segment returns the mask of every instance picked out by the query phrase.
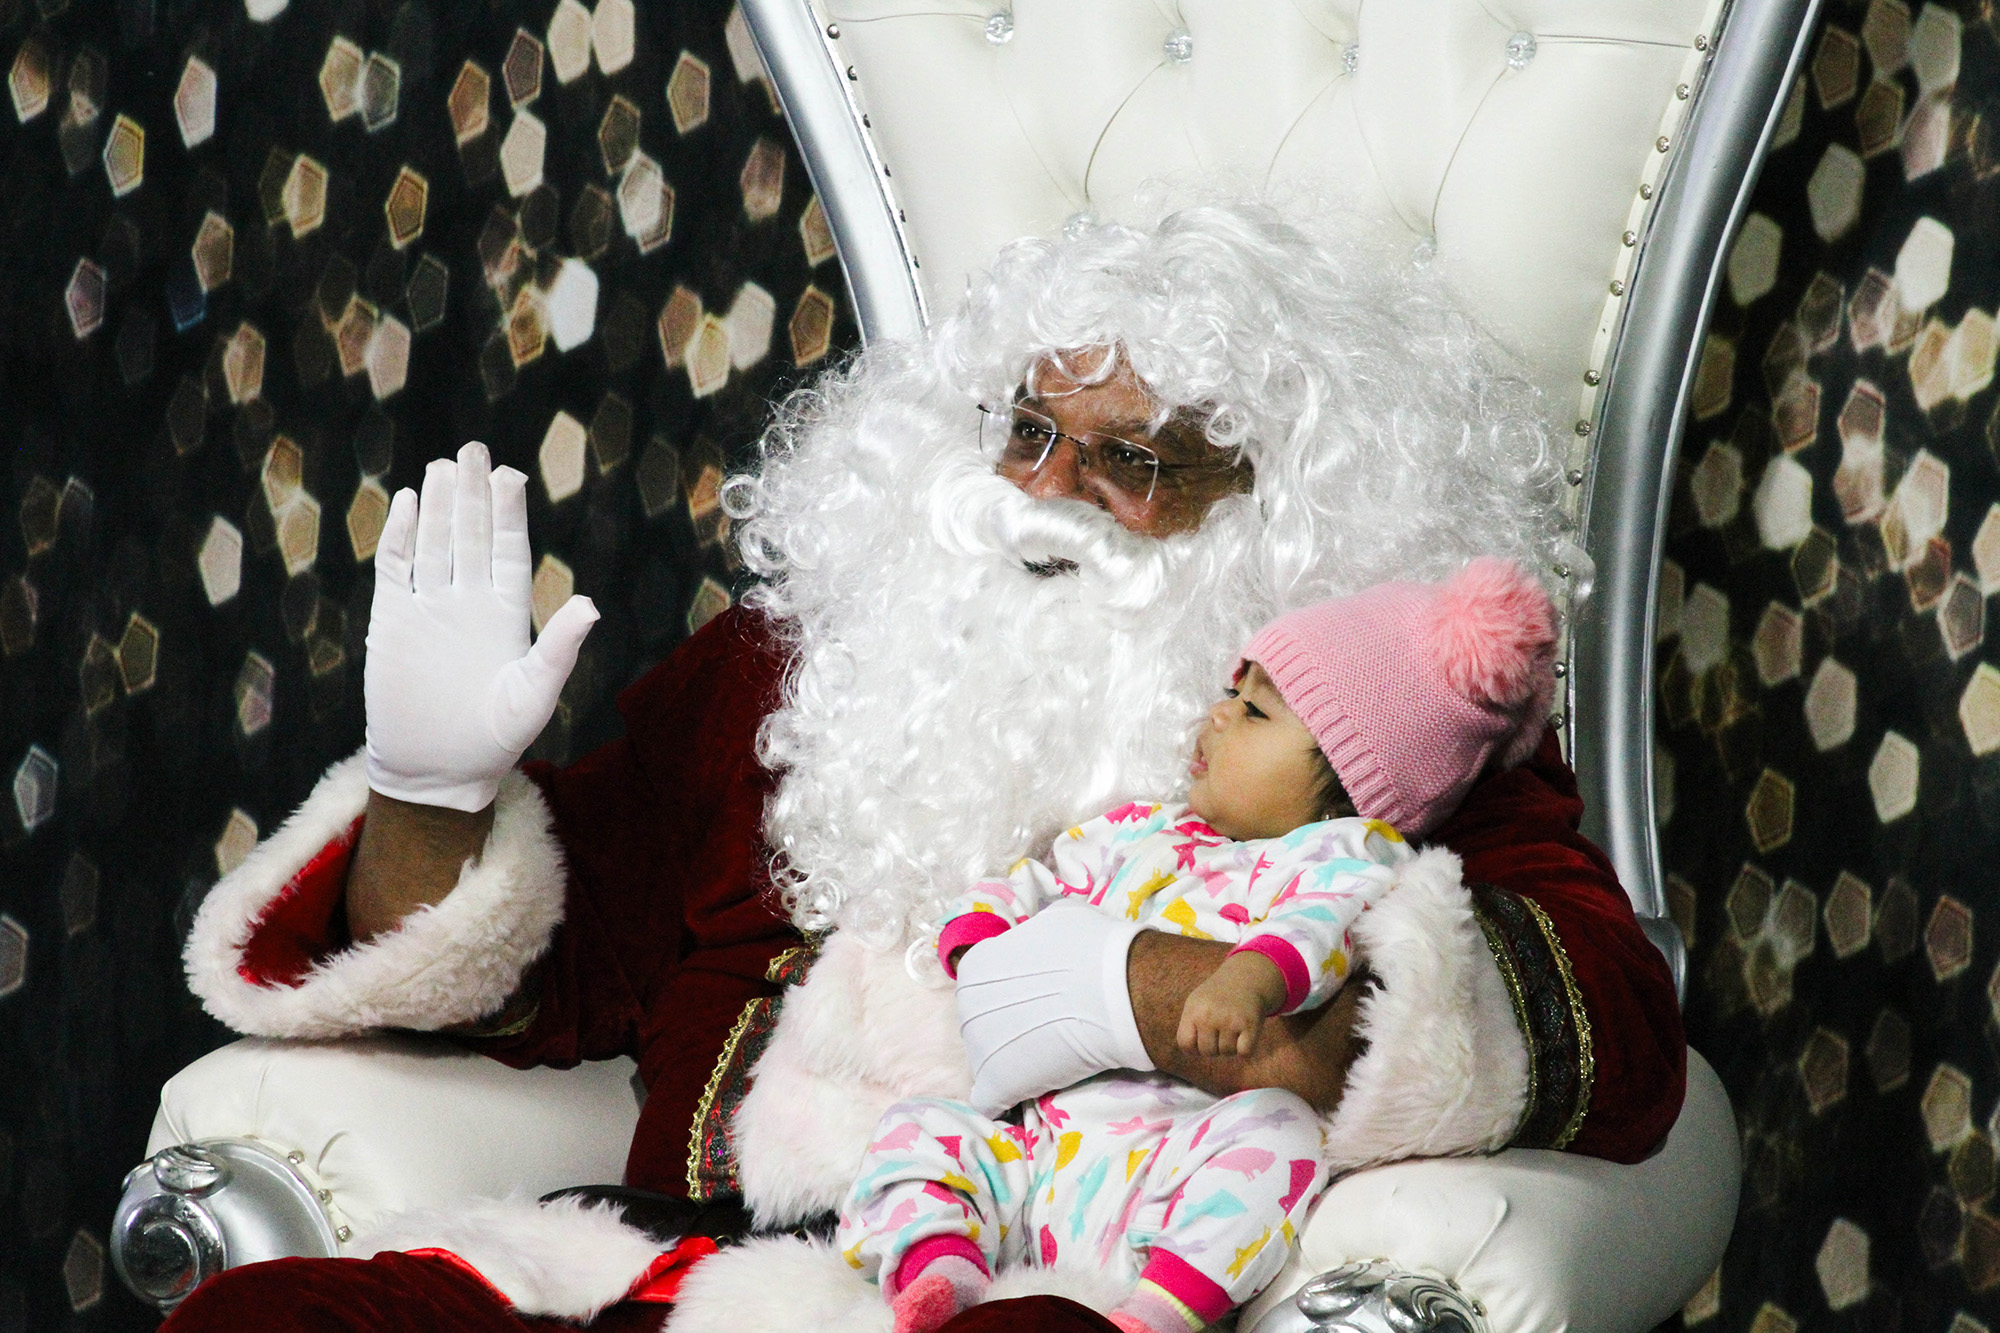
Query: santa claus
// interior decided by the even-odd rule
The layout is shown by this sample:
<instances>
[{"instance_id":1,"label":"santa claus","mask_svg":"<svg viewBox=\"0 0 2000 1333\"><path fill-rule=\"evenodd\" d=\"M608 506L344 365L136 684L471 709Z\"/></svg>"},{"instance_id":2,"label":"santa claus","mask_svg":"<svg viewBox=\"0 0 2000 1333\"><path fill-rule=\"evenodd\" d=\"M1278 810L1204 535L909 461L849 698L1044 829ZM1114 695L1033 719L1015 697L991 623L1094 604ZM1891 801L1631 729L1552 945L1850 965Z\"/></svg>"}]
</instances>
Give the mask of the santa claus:
<instances>
[{"instance_id":1,"label":"santa claus","mask_svg":"<svg viewBox=\"0 0 2000 1333\"><path fill-rule=\"evenodd\" d=\"M246 1034L328 1038L385 1027L444 1032L518 1066L633 1055L648 1090L620 1193L395 1218L358 1247L368 1262L293 1260L229 1271L191 1296L167 1327L517 1329L548 1314L622 1327L883 1326L887 1312L812 1234L814 1220L839 1202L876 1115L899 1096L948 1094L996 1109L1109 1068L1160 1068L1212 1091L1287 1086L1323 1110L1333 1167L1524 1144L1636 1161L1662 1137L1680 1109L1685 1054L1672 983L1599 851L1576 832L1581 803L1551 734L1523 766L1487 775L1360 929L1366 979L1321 1011L1269 1024L1249 1056L1199 1058L1174 1043L1181 1003L1229 947L1050 912L967 955L965 999L924 958L941 903L1116 801L1181 793L1192 734L1253 629L1280 611L1390 578L1437 579L1479 553L1545 566L1558 535L1557 470L1531 394L1431 282L1354 240L1307 234L1257 205L1206 205L1137 228L1088 222L1007 248L957 312L920 344L878 344L781 406L757 466L725 491L755 587L620 698L627 736L567 768L515 762L546 719L595 611L576 598L529 645L525 479L472 444L397 497L379 550L366 671L369 740L206 900L186 950L190 984L213 1014ZM687 1268L688 1246L663 1258L661 1211L632 1191L746 1205L731 1228L691 1215L664 1229L768 1233ZM951 1327L1108 1327L1079 1306L1040 1297L981 1305ZM1024 407L1048 422L1039 451L989 448L981 421ZM1013 1290L1057 1289L1107 1307L1088 1273L1024 1274Z\"/></svg>"}]
</instances>

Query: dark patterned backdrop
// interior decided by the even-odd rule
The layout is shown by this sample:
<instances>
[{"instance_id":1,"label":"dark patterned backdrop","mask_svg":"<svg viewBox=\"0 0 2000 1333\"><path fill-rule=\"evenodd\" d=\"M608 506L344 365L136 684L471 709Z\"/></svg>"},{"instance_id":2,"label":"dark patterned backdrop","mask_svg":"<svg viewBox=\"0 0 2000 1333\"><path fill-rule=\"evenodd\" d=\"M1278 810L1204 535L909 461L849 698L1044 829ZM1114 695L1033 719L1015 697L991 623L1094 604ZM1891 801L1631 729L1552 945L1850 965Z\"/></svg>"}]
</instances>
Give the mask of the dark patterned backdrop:
<instances>
[{"instance_id":1,"label":"dark patterned backdrop","mask_svg":"<svg viewBox=\"0 0 2000 1333\"><path fill-rule=\"evenodd\" d=\"M1987 635L1987 597L2000 587L2000 422L1993 385L2000 265L2000 20L1989 0L1920 4L1831 2L1728 266L1682 447L1658 636L1660 811L1674 912L1692 943L1690 1039L1720 1070L1737 1109L1747 1170L1738 1229L1720 1271L1682 1315L1697 1330L1859 1329L1983 1333L2000 1323L2000 1210L1994 1203L2000 1060L2000 635Z\"/></svg>"},{"instance_id":2,"label":"dark patterned backdrop","mask_svg":"<svg viewBox=\"0 0 2000 1333\"><path fill-rule=\"evenodd\" d=\"M107 1270L103 1240L121 1174L139 1159L163 1078L227 1036L199 1012L179 977L179 939L205 890L362 738L361 653L386 497L469 437L529 474L538 619L577 589L603 612L537 754L561 759L615 733L614 693L724 604L733 580L715 491L725 464L757 434L771 399L856 340L828 233L739 18L726 2L351 0L0 0L8 99L0 113L0 570L0 1331L152 1326Z\"/></svg>"}]
</instances>

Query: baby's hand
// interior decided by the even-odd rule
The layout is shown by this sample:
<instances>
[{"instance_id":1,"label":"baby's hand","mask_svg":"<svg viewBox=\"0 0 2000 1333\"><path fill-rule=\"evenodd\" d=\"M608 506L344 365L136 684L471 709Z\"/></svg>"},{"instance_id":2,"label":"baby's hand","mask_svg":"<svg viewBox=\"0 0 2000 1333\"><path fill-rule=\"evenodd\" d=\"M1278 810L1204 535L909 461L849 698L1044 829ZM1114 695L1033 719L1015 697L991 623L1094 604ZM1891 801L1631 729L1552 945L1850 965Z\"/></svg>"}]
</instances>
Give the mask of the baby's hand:
<instances>
[{"instance_id":1,"label":"baby's hand","mask_svg":"<svg viewBox=\"0 0 2000 1333\"><path fill-rule=\"evenodd\" d=\"M1248 1055L1254 1049L1263 1019L1283 1005L1285 994L1284 980L1276 965L1260 953L1248 952L1230 954L1209 978L1196 987L1185 1002L1177 1036L1180 1049L1204 1055Z\"/></svg>"}]
</instances>

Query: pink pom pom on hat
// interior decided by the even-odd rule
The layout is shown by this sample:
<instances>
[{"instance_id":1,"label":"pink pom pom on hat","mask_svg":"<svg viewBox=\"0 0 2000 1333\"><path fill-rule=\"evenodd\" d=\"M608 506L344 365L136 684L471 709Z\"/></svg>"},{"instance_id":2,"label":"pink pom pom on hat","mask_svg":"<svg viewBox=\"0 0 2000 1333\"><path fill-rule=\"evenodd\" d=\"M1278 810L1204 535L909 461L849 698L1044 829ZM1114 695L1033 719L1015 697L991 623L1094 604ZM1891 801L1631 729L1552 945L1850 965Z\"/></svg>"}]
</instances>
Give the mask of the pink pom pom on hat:
<instances>
[{"instance_id":1,"label":"pink pom pom on hat","mask_svg":"<svg viewBox=\"0 0 2000 1333\"><path fill-rule=\"evenodd\" d=\"M1241 653L1243 662L1257 662L1316 739L1363 817L1385 820L1411 839L1422 837L1452 813L1474 781L1490 767L1511 767L1531 755L1538 744L1555 694L1556 611L1542 587L1513 561L1481 556L1441 584L1386 584L1288 613L1260 630Z\"/></svg>"}]
</instances>

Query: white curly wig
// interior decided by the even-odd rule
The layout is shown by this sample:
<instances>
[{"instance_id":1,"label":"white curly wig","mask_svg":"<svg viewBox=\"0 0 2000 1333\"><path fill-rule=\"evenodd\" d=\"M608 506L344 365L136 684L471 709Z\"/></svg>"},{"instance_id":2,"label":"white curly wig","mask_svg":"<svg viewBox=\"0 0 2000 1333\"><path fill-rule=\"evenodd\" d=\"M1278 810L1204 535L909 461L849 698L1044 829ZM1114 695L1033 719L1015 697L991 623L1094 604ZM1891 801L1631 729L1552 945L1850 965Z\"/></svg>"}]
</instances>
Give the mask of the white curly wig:
<instances>
[{"instance_id":1,"label":"white curly wig","mask_svg":"<svg viewBox=\"0 0 2000 1333\"><path fill-rule=\"evenodd\" d=\"M1043 850L1058 831L1122 799L1181 796L1191 737L1253 631L1278 612L1387 579L1437 579L1478 553L1500 554L1541 569L1558 534L1558 470L1534 393L1432 280L1349 236L1306 232L1260 204L1185 207L1146 227L1075 222L1059 236L1010 244L959 310L920 344L878 343L783 404L756 465L725 488L748 568L762 580L745 599L773 619L794 653L782 704L761 733L761 757L782 775L766 823L787 905L801 926L853 928L882 943L911 938L968 883ZM1130 534L1090 504L1033 500L995 474L978 446L978 404L1006 403L1042 359L1065 352L1064 370L1085 383L1109 378L1122 358L1153 393L1160 422L1177 408L1204 414L1211 443L1243 452L1255 469L1254 490L1218 501L1197 532L1160 539Z\"/></svg>"}]
</instances>

